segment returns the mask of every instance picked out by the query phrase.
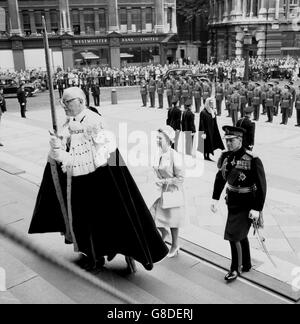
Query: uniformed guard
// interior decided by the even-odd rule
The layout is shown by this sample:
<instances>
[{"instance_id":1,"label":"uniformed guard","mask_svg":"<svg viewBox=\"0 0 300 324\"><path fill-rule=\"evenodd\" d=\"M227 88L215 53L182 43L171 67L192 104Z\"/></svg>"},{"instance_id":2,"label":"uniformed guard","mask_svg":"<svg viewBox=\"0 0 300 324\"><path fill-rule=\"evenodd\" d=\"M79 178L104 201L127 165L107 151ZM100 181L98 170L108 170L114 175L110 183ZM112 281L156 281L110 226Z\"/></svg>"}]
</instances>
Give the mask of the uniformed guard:
<instances>
[{"instance_id":1,"label":"uniformed guard","mask_svg":"<svg viewBox=\"0 0 300 324\"><path fill-rule=\"evenodd\" d=\"M150 78L148 90L150 98L150 100L151 108L155 108L155 97L156 87L156 83L152 75Z\"/></svg>"},{"instance_id":2,"label":"uniformed guard","mask_svg":"<svg viewBox=\"0 0 300 324\"><path fill-rule=\"evenodd\" d=\"M178 102L180 107L181 97L181 84L179 80L176 80L173 91L173 96L172 101L173 105L177 106Z\"/></svg>"},{"instance_id":3,"label":"uniformed guard","mask_svg":"<svg viewBox=\"0 0 300 324\"><path fill-rule=\"evenodd\" d=\"M163 109L164 90L164 84L161 77L158 77L157 87L157 91L159 104L159 109Z\"/></svg>"},{"instance_id":4,"label":"uniformed guard","mask_svg":"<svg viewBox=\"0 0 300 324\"><path fill-rule=\"evenodd\" d=\"M292 95L290 91L290 87L287 85L286 85L282 93L281 99L281 103L282 119L281 125L287 125L290 111L291 108L292 110L292 99L293 101Z\"/></svg>"},{"instance_id":5,"label":"uniformed guard","mask_svg":"<svg viewBox=\"0 0 300 324\"><path fill-rule=\"evenodd\" d=\"M270 83L269 85L269 89L266 93L266 106L268 118L269 119L265 122L273 123L274 112L275 100L275 93L273 90L273 84Z\"/></svg>"},{"instance_id":6,"label":"uniformed guard","mask_svg":"<svg viewBox=\"0 0 300 324\"><path fill-rule=\"evenodd\" d=\"M236 126L236 124L238 120L238 112L240 108L241 101L240 96L237 89L234 89L234 92L232 96L231 95L230 106L230 113L232 118L233 126Z\"/></svg>"},{"instance_id":7,"label":"uniformed guard","mask_svg":"<svg viewBox=\"0 0 300 324\"><path fill-rule=\"evenodd\" d=\"M218 82L216 86L215 93L216 104L217 114L219 116L221 116L222 112L222 105L224 98L224 90L220 82Z\"/></svg>"},{"instance_id":8,"label":"uniformed guard","mask_svg":"<svg viewBox=\"0 0 300 324\"><path fill-rule=\"evenodd\" d=\"M291 80L290 83L290 90L289 90L292 96L292 106L289 112L289 117L290 119L293 115L293 111L296 99L296 91L294 87L294 84Z\"/></svg>"},{"instance_id":9,"label":"uniformed guard","mask_svg":"<svg viewBox=\"0 0 300 324\"><path fill-rule=\"evenodd\" d=\"M260 84L258 83L256 83L256 86L253 92L253 97L252 99L254 111L254 119L255 121L259 121L260 115L261 97L261 91Z\"/></svg>"},{"instance_id":10,"label":"uniformed guard","mask_svg":"<svg viewBox=\"0 0 300 324\"><path fill-rule=\"evenodd\" d=\"M262 115L266 115L267 114L266 101L266 93L267 93L269 89L267 83L265 82L264 81L261 87L261 102L263 109Z\"/></svg>"},{"instance_id":11,"label":"uniformed guard","mask_svg":"<svg viewBox=\"0 0 300 324\"><path fill-rule=\"evenodd\" d=\"M273 90L275 93L275 101L274 116L278 116L279 111L279 107L281 96L282 91L280 87L279 88L279 83L278 81L274 81L275 85L273 89Z\"/></svg>"},{"instance_id":12,"label":"uniformed guard","mask_svg":"<svg viewBox=\"0 0 300 324\"><path fill-rule=\"evenodd\" d=\"M143 103L142 107L147 107L147 101L148 91L147 84L145 78L142 78L140 87L140 91L142 99L142 103Z\"/></svg>"},{"instance_id":13,"label":"uniformed guard","mask_svg":"<svg viewBox=\"0 0 300 324\"><path fill-rule=\"evenodd\" d=\"M298 92L296 94L295 101L295 105L297 117L297 124L294 126L299 127L300 127L300 85L298 88Z\"/></svg>"},{"instance_id":14,"label":"uniformed guard","mask_svg":"<svg viewBox=\"0 0 300 324\"><path fill-rule=\"evenodd\" d=\"M249 108L249 106L245 108L244 113L246 115L237 122L237 127L243 128L245 130L245 134L243 137L243 146L246 150L251 151L253 150L255 142L255 133L256 125L255 123L251 121L251 116L254 111L254 108L250 106Z\"/></svg>"},{"instance_id":15,"label":"uniformed guard","mask_svg":"<svg viewBox=\"0 0 300 324\"><path fill-rule=\"evenodd\" d=\"M204 79L203 86L203 102L205 103L207 99L211 97L212 91L212 89L208 82L205 80Z\"/></svg>"},{"instance_id":16,"label":"uniformed guard","mask_svg":"<svg viewBox=\"0 0 300 324\"><path fill-rule=\"evenodd\" d=\"M245 132L243 128L224 126L225 136L228 151L223 152L218 163L219 170L217 174L214 186L213 199L211 209L215 214L218 210L218 202L227 183L226 200L228 208L228 218L225 231L225 240L230 242L232 258L231 269L224 279L229 282L236 280L242 272L249 272L252 267L250 249L248 238L248 234L251 227L252 221L262 221L262 214L266 198L267 186L264 168L261 160L245 149L242 145L243 137Z\"/></svg>"},{"instance_id":17,"label":"uniformed guard","mask_svg":"<svg viewBox=\"0 0 300 324\"><path fill-rule=\"evenodd\" d=\"M247 90L245 86L245 84L241 84L240 87L239 91L241 102L240 110L241 116L242 119L244 116L244 111L246 107L246 105L248 101L247 94Z\"/></svg>"},{"instance_id":18,"label":"uniformed guard","mask_svg":"<svg viewBox=\"0 0 300 324\"><path fill-rule=\"evenodd\" d=\"M168 104L169 109L173 108L172 107L173 91L174 91L173 87L173 83L172 83L171 79L168 79L166 83L166 93Z\"/></svg>"},{"instance_id":19,"label":"uniformed guard","mask_svg":"<svg viewBox=\"0 0 300 324\"><path fill-rule=\"evenodd\" d=\"M193 89L193 93L195 101L195 107L196 113L200 113L201 105L202 89L201 83L198 79L195 84Z\"/></svg>"},{"instance_id":20,"label":"uniformed guard","mask_svg":"<svg viewBox=\"0 0 300 324\"><path fill-rule=\"evenodd\" d=\"M231 97L233 93L233 87L232 83L227 82L225 85L224 89L225 103L226 110L228 111L228 116L226 117L231 117L230 112L230 105Z\"/></svg>"},{"instance_id":21,"label":"uniformed guard","mask_svg":"<svg viewBox=\"0 0 300 324\"><path fill-rule=\"evenodd\" d=\"M252 106L253 105L253 101L252 103L253 99L255 86L251 81L248 85L247 90L247 96L248 102L248 106Z\"/></svg>"},{"instance_id":22,"label":"uniformed guard","mask_svg":"<svg viewBox=\"0 0 300 324\"><path fill-rule=\"evenodd\" d=\"M181 89L181 105L185 106L186 105L186 101L188 100L190 92L190 87L187 81L187 79L183 79L183 83Z\"/></svg>"}]
</instances>

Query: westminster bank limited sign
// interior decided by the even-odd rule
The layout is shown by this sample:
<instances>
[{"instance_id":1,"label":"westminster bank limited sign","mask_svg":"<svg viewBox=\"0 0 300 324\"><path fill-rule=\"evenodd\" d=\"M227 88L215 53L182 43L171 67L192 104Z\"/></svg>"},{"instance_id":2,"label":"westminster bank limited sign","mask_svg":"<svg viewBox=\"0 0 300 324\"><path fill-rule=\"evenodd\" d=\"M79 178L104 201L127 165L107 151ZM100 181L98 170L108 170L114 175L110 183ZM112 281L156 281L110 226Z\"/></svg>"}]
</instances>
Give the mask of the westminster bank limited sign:
<instances>
[{"instance_id":1,"label":"westminster bank limited sign","mask_svg":"<svg viewBox=\"0 0 300 324\"><path fill-rule=\"evenodd\" d=\"M121 37L120 39L120 43L122 44L135 43L158 43L164 39L164 37L148 37L142 36L144 37ZM74 39L74 45L76 46L97 45L108 45L109 43L109 39L107 38L92 38L90 39L86 38L84 39Z\"/></svg>"}]
</instances>

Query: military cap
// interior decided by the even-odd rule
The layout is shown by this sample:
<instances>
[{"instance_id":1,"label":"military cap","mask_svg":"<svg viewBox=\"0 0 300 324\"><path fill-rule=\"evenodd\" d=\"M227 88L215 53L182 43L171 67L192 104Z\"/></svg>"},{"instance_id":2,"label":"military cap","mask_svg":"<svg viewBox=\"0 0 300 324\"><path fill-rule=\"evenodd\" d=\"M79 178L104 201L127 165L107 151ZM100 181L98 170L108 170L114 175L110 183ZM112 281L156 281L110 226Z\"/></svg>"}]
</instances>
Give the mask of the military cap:
<instances>
[{"instance_id":1,"label":"military cap","mask_svg":"<svg viewBox=\"0 0 300 324\"><path fill-rule=\"evenodd\" d=\"M245 130L243 128L231 126L225 126L224 125L223 130L225 133L224 139L231 139L236 138L238 137L243 138L244 134L245 134Z\"/></svg>"},{"instance_id":2,"label":"military cap","mask_svg":"<svg viewBox=\"0 0 300 324\"><path fill-rule=\"evenodd\" d=\"M254 107L250 106L249 106L244 109L244 113L249 114L254 112Z\"/></svg>"}]
</instances>

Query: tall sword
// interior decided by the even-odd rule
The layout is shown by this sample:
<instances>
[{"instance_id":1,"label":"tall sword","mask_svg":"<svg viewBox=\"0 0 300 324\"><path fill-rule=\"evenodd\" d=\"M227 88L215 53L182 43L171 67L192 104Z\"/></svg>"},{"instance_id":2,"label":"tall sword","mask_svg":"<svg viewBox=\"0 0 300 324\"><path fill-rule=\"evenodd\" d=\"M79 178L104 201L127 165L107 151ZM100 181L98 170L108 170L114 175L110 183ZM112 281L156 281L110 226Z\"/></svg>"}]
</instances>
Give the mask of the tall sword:
<instances>
[{"instance_id":1,"label":"tall sword","mask_svg":"<svg viewBox=\"0 0 300 324\"><path fill-rule=\"evenodd\" d=\"M50 99L51 113L53 129L55 134L57 134L58 128L57 124L57 120L55 104L55 100L53 82L52 76L53 76L50 60L50 53L48 37L47 29L45 19L43 15L42 19L44 34L44 43L45 55L46 63L47 73L49 88Z\"/></svg>"}]
</instances>

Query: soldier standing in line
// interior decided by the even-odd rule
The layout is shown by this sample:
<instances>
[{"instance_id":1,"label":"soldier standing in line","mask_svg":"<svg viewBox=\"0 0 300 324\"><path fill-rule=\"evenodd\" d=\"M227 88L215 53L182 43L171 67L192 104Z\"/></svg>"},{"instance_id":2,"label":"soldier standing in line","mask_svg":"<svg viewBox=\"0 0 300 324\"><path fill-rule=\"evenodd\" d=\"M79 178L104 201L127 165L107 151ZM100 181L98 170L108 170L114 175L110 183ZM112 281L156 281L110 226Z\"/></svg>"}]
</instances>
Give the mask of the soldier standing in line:
<instances>
[{"instance_id":1,"label":"soldier standing in line","mask_svg":"<svg viewBox=\"0 0 300 324\"><path fill-rule=\"evenodd\" d=\"M166 92L168 104L169 109L173 108L172 107L173 91L173 84L171 80L172 79L168 79L166 83Z\"/></svg>"},{"instance_id":2,"label":"soldier standing in line","mask_svg":"<svg viewBox=\"0 0 300 324\"><path fill-rule=\"evenodd\" d=\"M261 91L260 84L258 83L256 83L256 88L254 89L252 101L253 102L254 114L254 119L255 121L259 121L260 115L261 97Z\"/></svg>"},{"instance_id":3,"label":"soldier standing in line","mask_svg":"<svg viewBox=\"0 0 300 324\"><path fill-rule=\"evenodd\" d=\"M20 88L18 90L17 95L18 101L20 105L21 115L22 118L26 118L27 104L27 94L25 90L24 84L21 84Z\"/></svg>"},{"instance_id":4,"label":"soldier standing in line","mask_svg":"<svg viewBox=\"0 0 300 324\"><path fill-rule=\"evenodd\" d=\"M59 93L60 100L62 98L65 87L65 82L62 76L60 76L57 81L57 85Z\"/></svg>"},{"instance_id":5,"label":"soldier standing in line","mask_svg":"<svg viewBox=\"0 0 300 324\"><path fill-rule=\"evenodd\" d=\"M180 108L181 98L181 87L180 80L176 80L174 87L173 94L172 103L176 105L177 105L178 103Z\"/></svg>"},{"instance_id":6,"label":"soldier standing in line","mask_svg":"<svg viewBox=\"0 0 300 324\"><path fill-rule=\"evenodd\" d=\"M248 106L252 106L253 105L253 101L255 85L251 82L248 84L247 91L247 96L248 102Z\"/></svg>"},{"instance_id":7,"label":"soldier standing in line","mask_svg":"<svg viewBox=\"0 0 300 324\"><path fill-rule=\"evenodd\" d=\"M268 90L268 87L266 82L263 82L262 86L261 87L261 102L263 109L262 115L266 115L267 114L266 101L266 94Z\"/></svg>"},{"instance_id":8,"label":"soldier standing in line","mask_svg":"<svg viewBox=\"0 0 300 324\"><path fill-rule=\"evenodd\" d=\"M227 193L226 200L228 208L228 218L226 226L224 239L230 242L232 260L230 272L225 277L226 282L231 282L235 280L240 276L242 272L249 272L252 268L250 248L248 237L252 222L263 223L262 214L266 198L267 188L265 173L262 161L244 148L242 144L243 138L245 132L243 128L224 126L226 143L228 151L223 152L218 163L218 172L216 176L214 187L213 198L211 209L214 214L218 211L218 202L227 183Z\"/></svg>"},{"instance_id":9,"label":"soldier standing in line","mask_svg":"<svg viewBox=\"0 0 300 324\"><path fill-rule=\"evenodd\" d=\"M145 78L142 78L140 88L140 92L142 99L142 103L143 103L142 107L147 107L147 97L148 93L147 84Z\"/></svg>"},{"instance_id":10,"label":"soldier standing in line","mask_svg":"<svg viewBox=\"0 0 300 324\"><path fill-rule=\"evenodd\" d=\"M277 81L275 81L275 85L273 89L273 90L275 93L275 103L274 116L278 116L279 110L279 106L281 97L281 93L282 91L280 87L279 86L279 82Z\"/></svg>"},{"instance_id":11,"label":"soldier standing in line","mask_svg":"<svg viewBox=\"0 0 300 324\"><path fill-rule=\"evenodd\" d=\"M195 84L193 89L193 93L195 101L195 109L197 114L200 113L201 105L201 101L202 89L201 84L199 80L197 80Z\"/></svg>"},{"instance_id":12,"label":"soldier standing in line","mask_svg":"<svg viewBox=\"0 0 300 324\"><path fill-rule=\"evenodd\" d=\"M95 80L94 79L91 89L92 95L94 99L94 103L95 107L99 107L100 105L100 87L97 81Z\"/></svg>"},{"instance_id":13,"label":"soldier standing in line","mask_svg":"<svg viewBox=\"0 0 300 324\"><path fill-rule=\"evenodd\" d=\"M273 90L273 84L269 84L269 89L266 94L266 106L268 118L269 119L265 122L273 123L274 112L275 100L275 93Z\"/></svg>"},{"instance_id":14,"label":"soldier standing in line","mask_svg":"<svg viewBox=\"0 0 300 324\"><path fill-rule=\"evenodd\" d=\"M149 90L148 90L150 98L150 103L151 107L149 108L155 108L155 97L156 87L156 83L153 77L153 76L150 77L149 86Z\"/></svg>"},{"instance_id":15,"label":"soldier standing in line","mask_svg":"<svg viewBox=\"0 0 300 324\"><path fill-rule=\"evenodd\" d=\"M83 82L83 83L82 87L81 87L86 97L86 102L88 108L90 105L90 88L88 84L86 77Z\"/></svg>"},{"instance_id":16,"label":"soldier standing in line","mask_svg":"<svg viewBox=\"0 0 300 324\"><path fill-rule=\"evenodd\" d=\"M294 84L291 80L290 82L290 90L292 97L292 105L291 109L289 113L289 117L290 119L293 115L293 111L295 103L296 95L296 91L294 87Z\"/></svg>"},{"instance_id":17,"label":"soldier standing in line","mask_svg":"<svg viewBox=\"0 0 300 324\"><path fill-rule=\"evenodd\" d=\"M241 100L241 104L240 108L241 118L245 117L244 116L244 111L246 107L246 106L248 100L247 99L247 91L245 85L246 84L241 84L241 86L239 92Z\"/></svg>"},{"instance_id":18,"label":"soldier standing in line","mask_svg":"<svg viewBox=\"0 0 300 324\"><path fill-rule=\"evenodd\" d=\"M297 94L296 92L295 103L295 105L297 117L297 124L294 126L299 127L300 127L300 86L297 88L299 89Z\"/></svg>"},{"instance_id":19,"label":"soldier standing in line","mask_svg":"<svg viewBox=\"0 0 300 324\"><path fill-rule=\"evenodd\" d=\"M190 89L190 87L186 79L183 79L183 82L181 90L181 105L183 105L185 107L187 101L189 97Z\"/></svg>"},{"instance_id":20,"label":"soldier standing in line","mask_svg":"<svg viewBox=\"0 0 300 324\"><path fill-rule=\"evenodd\" d=\"M224 90L225 100L225 106L228 113L228 116L226 117L231 117L230 112L230 105L231 97L233 93L233 88L231 83L227 82L226 82Z\"/></svg>"},{"instance_id":21,"label":"soldier standing in line","mask_svg":"<svg viewBox=\"0 0 300 324\"><path fill-rule=\"evenodd\" d=\"M234 126L236 126L238 119L238 111L241 104L241 98L239 94L237 89L234 89L234 92L232 96L231 97L230 105L230 109L233 125Z\"/></svg>"},{"instance_id":22,"label":"soldier standing in line","mask_svg":"<svg viewBox=\"0 0 300 324\"><path fill-rule=\"evenodd\" d=\"M246 150L251 151L252 151L255 143L255 133L256 125L255 123L251 121L251 116L254 111L253 107L249 106L251 107L246 107L244 111L245 115L244 117L240 119L237 123L237 127L242 128L245 130L245 134L243 137L243 146Z\"/></svg>"},{"instance_id":23,"label":"soldier standing in line","mask_svg":"<svg viewBox=\"0 0 300 324\"><path fill-rule=\"evenodd\" d=\"M290 111L291 108L292 110L292 99L293 101L292 95L290 91L290 87L287 85L286 85L282 93L281 99L281 103L282 119L281 125L287 125Z\"/></svg>"},{"instance_id":24,"label":"soldier standing in line","mask_svg":"<svg viewBox=\"0 0 300 324\"><path fill-rule=\"evenodd\" d=\"M212 91L212 89L208 82L205 80L204 79L203 88L203 102L205 105L206 100L211 97Z\"/></svg>"},{"instance_id":25,"label":"soldier standing in line","mask_svg":"<svg viewBox=\"0 0 300 324\"><path fill-rule=\"evenodd\" d=\"M221 116L222 114L222 105L224 98L224 91L221 83L219 82L218 81L216 87L215 91L216 107L217 112L217 116Z\"/></svg>"},{"instance_id":26,"label":"soldier standing in line","mask_svg":"<svg viewBox=\"0 0 300 324\"><path fill-rule=\"evenodd\" d=\"M164 93L164 84L161 77L159 75L157 85L157 90L159 105L159 109L163 109Z\"/></svg>"}]
</instances>

